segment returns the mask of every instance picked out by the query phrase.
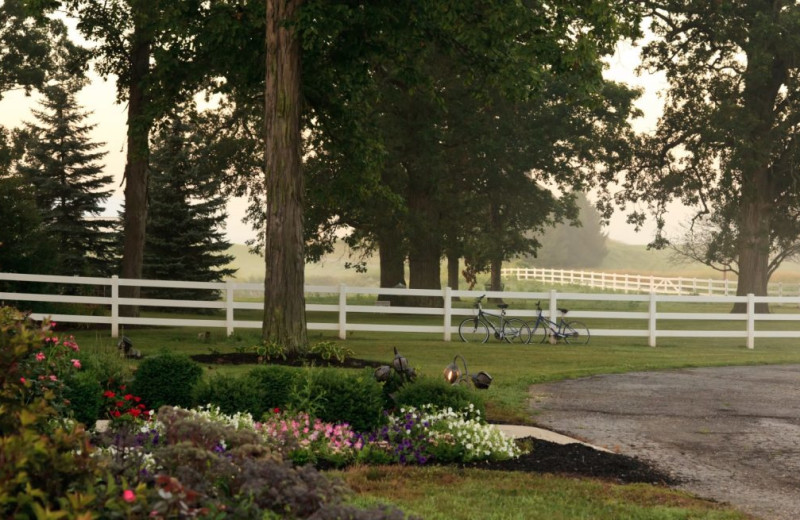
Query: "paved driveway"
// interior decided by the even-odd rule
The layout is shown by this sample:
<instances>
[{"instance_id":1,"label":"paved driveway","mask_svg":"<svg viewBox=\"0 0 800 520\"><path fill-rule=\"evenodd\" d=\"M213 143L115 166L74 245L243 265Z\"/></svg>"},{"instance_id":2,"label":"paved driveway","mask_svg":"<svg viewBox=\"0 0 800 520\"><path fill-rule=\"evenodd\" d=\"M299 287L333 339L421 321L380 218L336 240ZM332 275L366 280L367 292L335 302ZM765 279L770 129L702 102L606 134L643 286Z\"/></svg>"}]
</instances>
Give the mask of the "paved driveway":
<instances>
[{"instance_id":1,"label":"paved driveway","mask_svg":"<svg viewBox=\"0 0 800 520\"><path fill-rule=\"evenodd\" d=\"M648 460L685 482L679 487L700 496L732 504L741 510L768 520L792 520L800 518L800 365L704 368L598 376L531 387L530 402L536 424L607 448Z\"/></svg>"}]
</instances>

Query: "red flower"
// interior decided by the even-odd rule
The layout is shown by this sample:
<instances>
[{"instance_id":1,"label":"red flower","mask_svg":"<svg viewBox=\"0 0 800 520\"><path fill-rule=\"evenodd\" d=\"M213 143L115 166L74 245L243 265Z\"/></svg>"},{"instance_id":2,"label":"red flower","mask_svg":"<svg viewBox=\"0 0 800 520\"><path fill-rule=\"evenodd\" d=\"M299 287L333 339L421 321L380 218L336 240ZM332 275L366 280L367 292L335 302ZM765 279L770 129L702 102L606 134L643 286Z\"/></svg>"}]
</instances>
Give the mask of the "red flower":
<instances>
[{"instance_id":1,"label":"red flower","mask_svg":"<svg viewBox=\"0 0 800 520\"><path fill-rule=\"evenodd\" d=\"M112 399L116 397L116 395L113 391L109 390L108 390L103 393L103 395L104 397Z\"/></svg>"},{"instance_id":2,"label":"red flower","mask_svg":"<svg viewBox=\"0 0 800 520\"><path fill-rule=\"evenodd\" d=\"M124 397L124 398L126 401L130 401L134 396L131 394L126 394Z\"/></svg>"},{"instance_id":3,"label":"red flower","mask_svg":"<svg viewBox=\"0 0 800 520\"><path fill-rule=\"evenodd\" d=\"M141 412L139 409L133 408L131 409L130 409L128 413L134 417L138 417L141 413Z\"/></svg>"},{"instance_id":4,"label":"red flower","mask_svg":"<svg viewBox=\"0 0 800 520\"><path fill-rule=\"evenodd\" d=\"M124 406L125 405L124 401L117 401L115 404L116 406L120 408Z\"/></svg>"},{"instance_id":5,"label":"red flower","mask_svg":"<svg viewBox=\"0 0 800 520\"><path fill-rule=\"evenodd\" d=\"M120 413L118 410L115 410L111 412L111 416L112 415L115 417L120 417L121 414Z\"/></svg>"},{"instance_id":6,"label":"red flower","mask_svg":"<svg viewBox=\"0 0 800 520\"><path fill-rule=\"evenodd\" d=\"M272 411L274 412L272 413L278 414L280 413L280 409L277 407L275 407Z\"/></svg>"}]
</instances>

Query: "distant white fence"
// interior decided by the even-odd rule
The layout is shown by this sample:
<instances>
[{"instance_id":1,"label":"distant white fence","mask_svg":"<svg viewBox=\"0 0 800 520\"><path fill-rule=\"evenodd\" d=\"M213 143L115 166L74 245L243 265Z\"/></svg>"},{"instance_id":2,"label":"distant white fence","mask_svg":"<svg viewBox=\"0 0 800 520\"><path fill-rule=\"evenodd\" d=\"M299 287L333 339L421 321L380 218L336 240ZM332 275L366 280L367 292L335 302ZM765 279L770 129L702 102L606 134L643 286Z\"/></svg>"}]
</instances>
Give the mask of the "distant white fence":
<instances>
[{"instance_id":1,"label":"distant white fence","mask_svg":"<svg viewBox=\"0 0 800 520\"><path fill-rule=\"evenodd\" d=\"M736 294L737 284L736 280L728 280L675 277L666 277L620 273L599 272L578 270L541 268L503 268L500 276L516 278L518 280L531 280L556 285L576 285L605 290L620 291L626 293L652 293L678 295L717 295L728 296ZM776 282L769 284L768 293L775 296L800 296L800 284Z\"/></svg>"},{"instance_id":2,"label":"distant white fence","mask_svg":"<svg viewBox=\"0 0 800 520\"><path fill-rule=\"evenodd\" d=\"M607 310L570 310L569 319L602 320L603 324L634 320L647 325L639 328L590 328L591 336L630 337L647 338L648 344L655 347L658 337L727 338L744 338L748 348L754 348L755 338L800 338L800 330L765 330L763 326L756 330L756 322L800 322L800 314L755 314L755 303L799 305L800 297L710 296L661 295L654 292L647 294L597 294L545 292L497 292L453 290L448 287L441 290L399 289L339 286L305 286L305 294L326 294L338 296L336 304L307 303L306 311L330 313L334 319L327 322L313 322L306 324L309 330L337 331L340 338L345 339L348 332L361 331L396 333L427 333L439 335L448 342L457 334L458 324L463 318L474 314L473 308L453 307L454 299L473 299L482 294L490 298L540 300L545 302L545 316L556 316L560 300L607 302L639 302L640 310L631 311ZM67 303L102 306L101 314L32 314L33 319L40 320L48 316L56 322L109 324L112 337L118 337L121 325L217 328L224 328L229 336L236 329L256 329L262 326L261 321L235 319L235 310L263 310L263 303L235 301L234 294L239 291L264 291L261 283L226 282L222 283L71 277L0 273L0 281L37 282L68 286L77 284L102 287L102 296L82 296L9 292L0 292L0 301ZM118 291L121 286L221 290L222 298L217 301L202 301L167 299L121 298ZM120 316L119 307L125 305L178 308L210 309L224 311L224 319L133 317ZM435 308L391 307L348 303L348 295L440 296L444 306ZM738 302L746 303L747 313L734 315L728 312L666 312L657 310L660 303L700 303L733 304ZM407 325L392 322L392 315L418 315L435 317L438 325ZM359 323L348 319L352 314L379 314L386 318L385 323ZM657 328L666 321L682 321L685 325L703 320L706 329ZM536 319L532 311L509 309L508 316L521 318L531 323ZM740 326L731 331L730 322L738 322Z\"/></svg>"}]
</instances>

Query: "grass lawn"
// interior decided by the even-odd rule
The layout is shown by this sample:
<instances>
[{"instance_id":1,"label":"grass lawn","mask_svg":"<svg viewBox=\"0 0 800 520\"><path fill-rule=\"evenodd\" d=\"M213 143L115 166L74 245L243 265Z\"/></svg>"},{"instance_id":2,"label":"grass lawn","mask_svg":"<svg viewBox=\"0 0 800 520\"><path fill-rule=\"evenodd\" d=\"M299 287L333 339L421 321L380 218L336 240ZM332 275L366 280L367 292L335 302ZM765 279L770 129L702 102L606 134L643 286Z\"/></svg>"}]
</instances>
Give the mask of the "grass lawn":
<instances>
[{"instance_id":1,"label":"grass lawn","mask_svg":"<svg viewBox=\"0 0 800 520\"><path fill-rule=\"evenodd\" d=\"M551 475L458 469L447 467L358 467L336 473L358 494L355 502L361 505L391 504L427 520L472 520L477 518L489 520L556 520L579 519L608 520L664 520L673 519L742 520L749 517L732 509L667 488L640 484L628 485L616 485L597 480L565 478Z\"/></svg>"},{"instance_id":2,"label":"grass lawn","mask_svg":"<svg viewBox=\"0 0 800 520\"><path fill-rule=\"evenodd\" d=\"M741 339L722 340L662 338L656 348L647 347L645 338L593 338L587 346L537 344L533 345L511 345L493 341L486 344L466 344L459 341L445 342L432 335L394 335L385 333L355 332L342 342L333 333L310 331L309 342L330 341L342 343L359 358L390 362L395 347L406 356L422 377L440 377L445 366L458 354L467 359L469 371L485 370L495 378L491 388L484 392L489 420L534 423L536 419L527 408L528 390L532 384L600 374L706 366L800 363L798 340L760 340L755 350L748 350ZM616 519L743 519L748 517L733 510L663 487L643 485L616 485L601 481L529 474L461 470L448 467L357 467L337 473L355 490L357 503L392 502L406 511L427 518L553 519L568 518ZM148 355L164 349L184 353L230 352L257 345L260 331L238 331L228 339L222 330L213 330L208 342L197 338L201 329L155 328L126 329L135 347ZM82 349L115 351L116 340L109 337L108 331L73 331ZM206 374L245 372L252 366L207 365Z\"/></svg>"}]
</instances>

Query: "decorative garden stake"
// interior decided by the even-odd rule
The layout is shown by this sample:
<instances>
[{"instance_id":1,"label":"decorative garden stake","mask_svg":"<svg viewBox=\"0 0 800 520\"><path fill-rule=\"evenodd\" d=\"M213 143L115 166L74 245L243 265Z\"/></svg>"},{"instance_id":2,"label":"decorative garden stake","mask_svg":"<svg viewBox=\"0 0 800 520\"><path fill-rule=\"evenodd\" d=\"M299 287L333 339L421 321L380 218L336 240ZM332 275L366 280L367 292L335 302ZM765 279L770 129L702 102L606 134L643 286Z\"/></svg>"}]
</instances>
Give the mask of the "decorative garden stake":
<instances>
[{"instance_id":1,"label":"decorative garden stake","mask_svg":"<svg viewBox=\"0 0 800 520\"><path fill-rule=\"evenodd\" d=\"M457 354L454 358L452 363L447 366L444 371L444 376L446 381L451 384L455 384L463 382L471 383L477 389L488 389L493 379L487 372L481 371L476 374L469 374L466 361L461 355ZM463 366L463 373L459 368L457 362L460 359Z\"/></svg>"}]
</instances>

